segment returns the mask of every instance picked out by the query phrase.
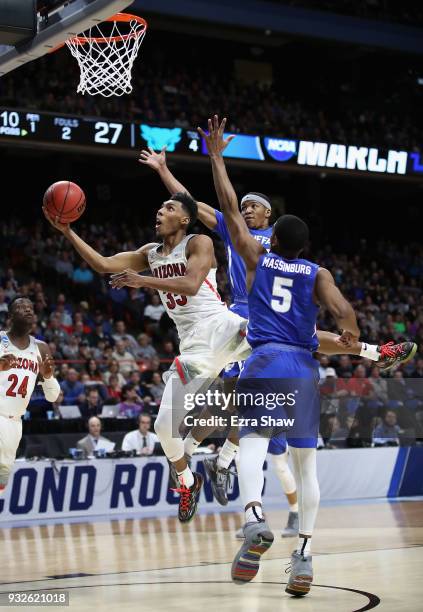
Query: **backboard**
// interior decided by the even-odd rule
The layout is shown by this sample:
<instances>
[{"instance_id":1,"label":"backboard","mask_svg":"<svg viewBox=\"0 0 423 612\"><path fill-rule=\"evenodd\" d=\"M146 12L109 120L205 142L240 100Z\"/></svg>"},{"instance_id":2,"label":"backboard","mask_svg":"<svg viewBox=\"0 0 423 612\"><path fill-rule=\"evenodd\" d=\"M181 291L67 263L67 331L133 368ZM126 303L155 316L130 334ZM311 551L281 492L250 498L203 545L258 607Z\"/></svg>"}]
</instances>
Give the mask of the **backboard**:
<instances>
[{"instance_id":1,"label":"backboard","mask_svg":"<svg viewBox=\"0 0 423 612\"><path fill-rule=\"evenodd\" d=\"M77 35L94 25L123 10L132 4L134 0L37 0L37 34L29 41L14 47L6 45L0 45L0 76L13 70L54 50L68 39Z\"/></svg>"}]
</instances>

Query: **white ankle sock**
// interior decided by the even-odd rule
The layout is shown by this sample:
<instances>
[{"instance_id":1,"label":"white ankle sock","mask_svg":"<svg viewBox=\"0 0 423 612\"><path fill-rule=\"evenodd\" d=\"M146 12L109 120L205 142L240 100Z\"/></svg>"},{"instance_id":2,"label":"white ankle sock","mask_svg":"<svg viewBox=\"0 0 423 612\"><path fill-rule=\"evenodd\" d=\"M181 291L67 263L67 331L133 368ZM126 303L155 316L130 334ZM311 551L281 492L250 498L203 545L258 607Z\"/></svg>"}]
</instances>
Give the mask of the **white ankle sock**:
<instances>
[{"instance_id":1,"label":"white ankle sock","mask_svg":"<svg viewBox=\"0 0 423 612\"><path fill-rule=\"evenodd\" d=\"M259 522L260 519L263 519L262 507L257 505L258 506L253 506L248 508L245 512L245 518L247 523L252 522Z\"/></svg>"},{"instance_id":2,"label":"white ankle sock","mask_svg":"<svg viewBox=\"0 0 423 612\"><path fill-rule=\"evenodd\" d=\"M197 441L192 435L190 431L184 440L184 452L191 457L198 446L199 446L201 442Z\"/></svg>"},{"instance_id":3,"label":"white ankle sock","mask_svg":"<svg viewBox=\"0 0 423 612\"><path fill-rule=\"evenodd\" d=\"M289 504L289 511L292 512L298 513L298 502L294 503L296 504Z\"/></svg>"},{"instance_id":4,"label":"white ankle sock","mask_svg":"<svg viewBox=\"0 0 423 612\"><path fill-rule=\"evenodd\" d=\"M192 472L188 465L184 471L180 473L178 471L178 478L181 485L184 485L189 488L190 487L194 484L194 477Z\"/></svg>"},{"instance_id":5,"label":"white ankle sock","mask_svg":"<svg viewBox=\"0 0 423 612\"><path fill-rule=\"evenodd\" d=\"M301 554L306 557L310 555L311 553L311 536L306 538L302 537L298 537L297 542L297 547L296 549L297 553Z\"/></svg>"},{"instance_id":6,"label":"white ankle sock","mask_svg":"<svg viewBox=\"0 0 423 612\"><path fill-rule=\"evenodd\" d=\"M380 353L378 350L378 346L376 345L371 345L364 342L362 342L362 346L360 352L360 356L367 358L374 361L378 361L380 357Z\"/></svg>"},{"instance_id":7,"label":"white ankle sock","mask_svg":"<svg viewBox=\"0 0 423 612\"><path fill-rule=\"evenodd\" d=\"M235 456L239 449L239 447L231 442L227 439L221 449L218 456L217 462L218 468L228 468Z\"/></svg>"}]
</instances>

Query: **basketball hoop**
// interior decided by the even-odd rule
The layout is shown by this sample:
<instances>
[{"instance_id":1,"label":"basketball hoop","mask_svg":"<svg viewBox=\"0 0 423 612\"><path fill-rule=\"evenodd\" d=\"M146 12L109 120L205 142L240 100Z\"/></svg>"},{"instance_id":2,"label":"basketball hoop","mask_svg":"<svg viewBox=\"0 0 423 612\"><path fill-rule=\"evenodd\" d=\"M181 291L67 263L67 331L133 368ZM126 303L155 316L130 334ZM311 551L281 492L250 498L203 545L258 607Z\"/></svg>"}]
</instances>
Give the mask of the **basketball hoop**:
<instances>
[{"instance_id":1,"label":"basketball hoop","mask_svg":"<svg viewBox=\"0 0 423 612\"><path fill-rule=\"evenodd\" d=\"M132 68L147 29L147 22L141 17L129 14L119 13L92 27L85 33L67 40L66 43L72 54L77 59L80 69L80 81L77 89L78 93L93 95L112 96L120 96L132 92Z\"/></svg>"}]
</instances>

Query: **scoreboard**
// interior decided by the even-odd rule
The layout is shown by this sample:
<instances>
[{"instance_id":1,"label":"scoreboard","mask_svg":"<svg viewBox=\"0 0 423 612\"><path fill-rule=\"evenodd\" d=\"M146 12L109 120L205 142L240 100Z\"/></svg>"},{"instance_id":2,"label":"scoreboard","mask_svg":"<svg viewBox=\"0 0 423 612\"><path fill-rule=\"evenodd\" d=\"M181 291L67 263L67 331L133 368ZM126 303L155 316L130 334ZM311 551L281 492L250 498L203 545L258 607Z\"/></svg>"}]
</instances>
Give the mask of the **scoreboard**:
<instances>
[{"instance_id":1,"label":"scoreboard","mask_svg":"<svg viewBox=\"0 0 423 612\"><path fill-rule=\"evenodd\" d=\"M71 147L75 145L112 150L135 151L149 147L159 152L166 145L167 152L202 158L207 155L206 143L195 130L181 127L165 127L133 121L129 122L99 118L14 109L0 108L0 143L4 140L9 144L15 142L58 144ZM404 175L423 178L423 155L418 152L334 143L318 142L275 136L262 136L237 133L224 152L224 157L282 165L288 169L333 169L361 174Z\"/></svg>"},{"instance_id":2,"label":"scoreboard","mask_svg":"<svg viewBox=\"0 0 423 612\"><path fill-rule=\"evenodd\" d=\"M56 144L96 145L126 149L140 149L146 146L162 146L167 145L168 152L177 151L199 152L200 148L199 142L200 138L196 131L179 128L161 128L138 123L77 116L4 109L0 109L0 140L4 137Z\"/></svg>"}]
</instances>

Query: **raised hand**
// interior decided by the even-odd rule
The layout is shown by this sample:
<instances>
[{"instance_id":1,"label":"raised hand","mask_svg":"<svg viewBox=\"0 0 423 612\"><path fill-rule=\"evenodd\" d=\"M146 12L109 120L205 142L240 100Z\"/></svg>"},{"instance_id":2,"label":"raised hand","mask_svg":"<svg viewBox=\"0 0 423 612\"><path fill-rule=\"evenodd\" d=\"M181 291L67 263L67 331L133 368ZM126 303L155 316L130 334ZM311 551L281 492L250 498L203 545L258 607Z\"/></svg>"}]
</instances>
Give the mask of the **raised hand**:
<instances>
[{"instance_id":1,"label":"raised hand","mask_svg":"<svg viewBox=\"0 0 423 612\"><path fill-rule=\"evenodd\" d=\"M114 288L119 289L125 286L136 288L143 287L143 276L142 276L133 270L127 269L121 272L111 275L111 279L108 283Z\"/></svg>"},{"instance_id":2,"label":"raised hand","mask_svg":"<svg viewBox=\"0 0 423 612\"><path fill-rule=\"evenodd\" d=\"M6 371L15 367L16 363L16 357L12 354L6 354L1 357L0 358L0 371Z\"/></svg>"},{"instance_id":3,"label":"raised hand","mask_svg":"<svg viewBox=\"0 0 423 612\"><path fill-rule=\"evenodd\" d=\"M63 233L69 232L70 228L70 224L64 224L59 222L59 217L57 216L53 219L49 214L45 206L42 208L44 215L48 221L54 228Z\"/></svg>"},{"instance_id":4,"label":"raised hand","mask_svg":"<svg viewBox=\"0 0 423 612\"><path fill-rule=\"evenodd\" d=\"M233 134L224 139L224 130L227 120L225 117L219 125L218 115L214 115L213 119L209 118L208 121L208 135L199 127L197 129L199 133L204 139L210 156L219 156L225 150L228 145L235 137Z\"/></svg>"},{"instance_id":5,"label":"raised hand","mask_svg":"<svg viewBox=\"0 0 423 612\"><path fill-rule=\"evenodd\" d=\"M54 358L50 355L45 355L42 360L38 359L39 368L39 372L41 376L45 379L49 379L54 375L55 365Z\"/></svg>"},{"instance_id":6,"label":"raised hand","mask_svg":"<svg viewBox=\"0 0 423 612\"><path fill-rule=\"evenodd\" d=\"M165 146L161 149L160 153L156 153L152 148L148 147L148 151L146 150L142 150L138 159L139 163L145 164L150 167L156 171L159 171L162 167L166 166L166 150L167 146Z\"/></svg>"}]
</instances>

